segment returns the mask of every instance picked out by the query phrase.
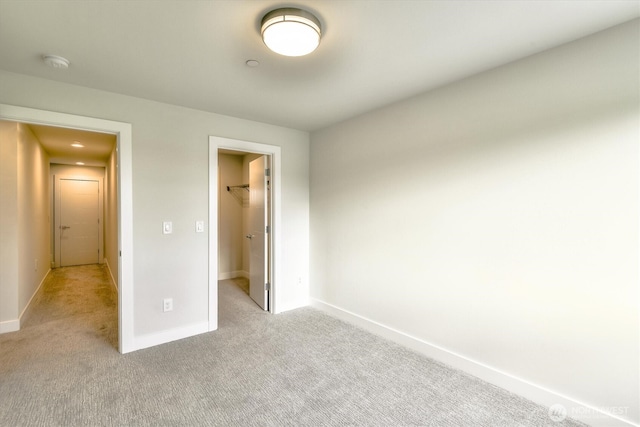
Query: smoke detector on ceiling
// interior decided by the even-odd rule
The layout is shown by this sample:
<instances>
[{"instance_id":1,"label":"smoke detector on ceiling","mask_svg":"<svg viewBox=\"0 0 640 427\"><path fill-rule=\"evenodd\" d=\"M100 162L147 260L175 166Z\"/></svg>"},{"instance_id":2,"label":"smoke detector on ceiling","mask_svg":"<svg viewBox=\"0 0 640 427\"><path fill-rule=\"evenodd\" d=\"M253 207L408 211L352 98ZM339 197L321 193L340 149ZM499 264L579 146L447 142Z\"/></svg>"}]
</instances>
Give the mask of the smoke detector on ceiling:
<instances>
[{"instance_id":1,"label":"smoke detector on ceiling","mask_svg":"<svg viewBox=\"0 0 640 427\"><path fill-rule=\"evenodd\" d=\"M60 56L52 55L43 55L42 58L46 65L53 68L60 69L67 69L70 63L67 59Z\"/></svg>"}]
</instances>

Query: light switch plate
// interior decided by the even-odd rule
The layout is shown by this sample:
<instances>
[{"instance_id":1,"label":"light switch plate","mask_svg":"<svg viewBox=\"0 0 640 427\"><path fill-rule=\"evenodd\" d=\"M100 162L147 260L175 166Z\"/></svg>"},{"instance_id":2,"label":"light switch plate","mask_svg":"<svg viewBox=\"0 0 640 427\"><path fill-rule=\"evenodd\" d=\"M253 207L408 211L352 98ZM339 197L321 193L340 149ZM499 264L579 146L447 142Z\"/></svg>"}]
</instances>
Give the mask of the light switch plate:
<instances>
[{"instance_id":1,"label":"light switch plate","mask_svg":"<svg viewBox=\"0 0 640 427\"><path fill-rule=\"evenodd\" d=\"M196 221L195 227L197 233L201 233L204 232L204 221Z\"/></svg>"},{"instance_id":2,"label":"light switch plate","mask_svg":"<svg viewBox=\"0 0 640 427\"><path fill-rule=\"evenodd\" d=\"M171 234L172 232L172 222L170 221L164 221L163 224L163 234Z\"/></svg>"}]
</instances>

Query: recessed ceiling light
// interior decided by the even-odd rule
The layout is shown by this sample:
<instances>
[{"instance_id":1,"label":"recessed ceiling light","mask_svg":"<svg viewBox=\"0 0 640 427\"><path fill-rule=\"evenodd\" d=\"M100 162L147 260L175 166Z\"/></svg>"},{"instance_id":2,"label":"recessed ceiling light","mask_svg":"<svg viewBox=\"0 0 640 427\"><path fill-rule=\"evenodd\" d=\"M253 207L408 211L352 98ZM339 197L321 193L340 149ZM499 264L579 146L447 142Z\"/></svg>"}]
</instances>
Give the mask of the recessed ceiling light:
<instances>
[{"instance_id":1,"label":"recessed ceiling light","mask_svg":"<svg viewBox=\"0 0 640 427\"><path fill-rule=\"evenodd\" d=\"M77 162L74 164L79 165L85 165L85 163L81 162Z\"/></svg>"},{"instance_id":2,"label":"recessed ceiling light","mask_svg":"<svg viewBox=\"0 0 640 427\"><path fill-rule=\"evenodd\" d=\"M261 32L263 40L269 49L279 54L287 56L301 56L306 55L314 51L319 45L321 34L321 28L319 20L312 14L301 9L293 8L282 8L271 11L263 17L261 25Z\"/></svg>"},{"instance_id":3,"label":"recessed ceiling light","mask_svg":"<svg viewBox=\"0 0 640 427\"><path fill-rule=\"evenodd\" d=\"M259 66L260 65L259 61L255 60L247 60L246 63L247 66L254 68Z\"/></svg>"},{"instance_id":4,"label":"recessed ceiling light","mask_svg":"<svg viewBox=\"0 0 640 427\"><path fill-rule=\"evenodd\" d=\"M67 69L70 63L67 59L60 56L54 55L43 55L42 58L46 65L53 68L60 69Z\"/></svg>"},{"instance_id":5,"label":"recessed ceiling light","mask_svg":"<svg viewBox=\"0 0 640 427\"><path fill-rule=\"evenodd\" d=\"M83 144L76 142L75 142L71 144L72 147L81 148L85 147L84 146Z\"/></svg>"}]
</instances>

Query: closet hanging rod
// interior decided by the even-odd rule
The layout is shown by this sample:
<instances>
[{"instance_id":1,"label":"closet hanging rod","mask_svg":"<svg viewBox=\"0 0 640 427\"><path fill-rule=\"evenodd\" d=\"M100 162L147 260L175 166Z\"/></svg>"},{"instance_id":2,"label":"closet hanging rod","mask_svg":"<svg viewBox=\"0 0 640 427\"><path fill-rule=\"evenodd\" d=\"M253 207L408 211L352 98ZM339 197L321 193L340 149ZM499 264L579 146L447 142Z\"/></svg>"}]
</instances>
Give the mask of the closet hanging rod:
<instances>
[{"instance_id":1,"label":"closet hanging rod","mask_svg":"<svg viewBox=\"0 0 640 427\"><path fill-rule=\"evenodd\" d=\"M249 184L242 184L244 185L227 186L227 191L231 191L231 189L239 188L240 189L247 189L245 190L249 191Z\"/></svg>"}]
</instances>

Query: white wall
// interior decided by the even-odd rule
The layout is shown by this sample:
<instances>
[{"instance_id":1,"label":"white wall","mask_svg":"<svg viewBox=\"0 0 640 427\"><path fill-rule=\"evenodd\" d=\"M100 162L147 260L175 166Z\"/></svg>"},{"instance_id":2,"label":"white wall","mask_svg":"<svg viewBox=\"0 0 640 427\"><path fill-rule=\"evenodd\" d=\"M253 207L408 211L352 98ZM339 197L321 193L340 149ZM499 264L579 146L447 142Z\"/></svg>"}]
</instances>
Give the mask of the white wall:
<instances>
[{"instance_id":1,"label":"white wall","mask_svg":"<svg viewBox=\"0 0 640 427\"><path fill-rule=\"evenodd\" d=\"M50 247L49 232L49 157L31 130L27 125L12 122L0 121L0 163L1 167L0 184L0 238L2 243L0 253L0 333L18 330L22 316L49 270Z\"/></svg>"},{"instance_id":2,"label":"white wall","mask_svg":"<svg viewBox=\"0 0 640 427\"><path fill-rule=\"evenodd\" d=\"M0 253L0 333L14 331L19 329L18 280L18 208L17 139L18 128L16 123L0 120Z\"/></svg>"},{"instance_id":3,"label":"white wall","mask_svg":"<svg viewBox=\"0 0 640 427\"><path fill-rule=\"evenodd\" d=\"M243 231L243 207L242 200L238 200L227 190L227 186L234 186L243 184L242 170L243 156L239 155L219 154L218 158L219 170L219 187L218 191L219 203L219 229L218 233L219 249L218 273L219 279L226 279L240 276L244 273L242 263L243 257Z\"/></svg>"},{"instance_id":4,"label":"white wall","mask_svg":"<svg viewBox=\"0 0 640 427\"><path fill-rule=\"evenodd\" d=\"M400 340L405 339L455 365L476 367L474 373L492 377L491 368L504 372L502 385L515 378L515 391L537 384L541 400L566 397L639 423L638 231L639 161L639 37L638 20L370 113L312 134L311 155L311 296L319 306ZM588 411L580 416L570 406L568 414L597 425L604 415Z\"/></svg>"},{"instance_id":5,"label":"white wall","mask_svg":"<svg viewBox=\"0 0 640 427\"><path fill-rule=\"evenodd\" d=\"M285 297L287 309L305 304L308 288L297 286L296 279L308 263L308 163L309 137L307 133L239 119L51 81L0 71L1 103L131 123L133 135L132 148L133 197L134 331L134 347L157 344L199 330L200 325L208 326L208 251L207 232L195 234L195 221L208 219L208 136L213 135L280 146L282 150L282 191L283 245L283 255L290 263L284 263L279 290ZM162 312L162 298L174 298L174 311L166 313ZM162 221L173 221L173 234L162 235Z\"/></svg>"},{"instance_id":6,"label":"white wall","mask_svg":"<svg viewBox=\"0 0 640 427\"><path fill-rule=\"evenodd\" d=\"M18 132L18 188L18 264L19 294L18 306L21 317L50 268L50 251L49 182L49 156L27 124L17 124Z\"/></svg>"}]
</instances>

